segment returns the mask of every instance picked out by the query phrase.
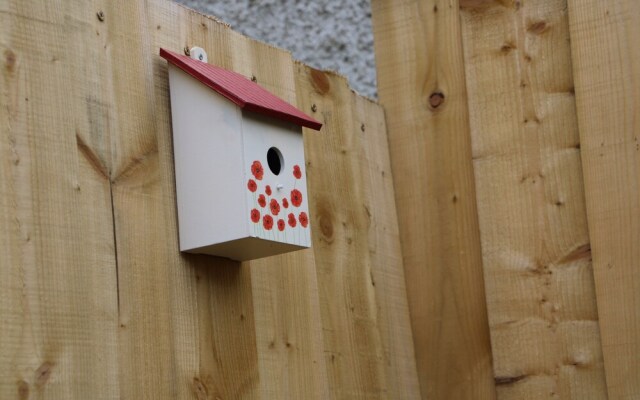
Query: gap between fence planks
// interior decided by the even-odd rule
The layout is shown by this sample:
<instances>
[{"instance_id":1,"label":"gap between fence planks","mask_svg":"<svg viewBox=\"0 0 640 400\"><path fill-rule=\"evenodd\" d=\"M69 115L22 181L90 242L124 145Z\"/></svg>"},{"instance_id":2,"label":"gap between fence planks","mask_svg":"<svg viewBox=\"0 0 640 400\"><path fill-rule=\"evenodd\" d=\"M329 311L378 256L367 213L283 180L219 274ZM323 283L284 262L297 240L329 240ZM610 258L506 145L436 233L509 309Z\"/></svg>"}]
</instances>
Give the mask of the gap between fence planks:
<instances>
[{"instance_id":1,"label":"gap between fence planks","mask_svg":"<svg viewBox=\"0 0 640 400\"><path fill-rule=\"evenodd\" d=\"M157 52L160 46L179 51L186 46L200 45L207 51L211 62L257 78L258 83L309 112L311 85L306 67L296 66L288 53L240 36L223 23L162 0L105 2L61 1L26 5L16 0L0 4L2 70L0 219L7 228L0 231L4 248L1 274L0 397L185 399L354 398L418 398L417 384L390 174L382 176L389 169L382 108L352 94L343 79L331 76L331 90L321 95L327 107L348 104L350 110L329 123L328 129L305 141L306 151L321 165L330 165L342 183L354 189L354 198L336 210L335 244L322 247L323 211L311 208L314 249L244 264L212 257L179 254L177 242L167 68ZM344 188L328 183L318 168L309 176L309 192L338 199ZM351 138L362 124L369 125L370 138ZM344 155L334 144L353 141L353 149ZM349 252L348 234L357 245L354 253ZM373 185L379 185L386 194L380 197Z\"/></svg>"},{"instance_id":2,"label":"gap between fence planks","mask_svg":"<svg viewBox=\"0 0 640 400\"><path fill-rule=\"evenodd\" d=\"M640 260L640 209L640 93L640 2L629 0L569 1L569 14L576 95L588 220L591 242L604 362L610 400L634 399L640 396Z\"/></svg>"},{"instance_id":3,"label":"gap between fence planks","mask_svg":"<svg viewBox=\"0 0 640 400\"><path fill-rule=\"evenodd\" d=\"M407 286L418 372L423 399L495 399L486 309L470 144L466 93L457 1L373 0L372 7L380 101L386 108L390 150Z\"/></svg>"},{"instance_id":4,"label":"gap between fence planks","mask_svg":"<svg viewBox=\"0 0 640 400\"><path fill-rule=\"evenodd\" d=\"M606 399L606 394L588 235L574 95L566 2L562 0L545 0L534 2L461 2L462 27L473 153L489 319L498 399Z\"/></svg>"}]
</instances>

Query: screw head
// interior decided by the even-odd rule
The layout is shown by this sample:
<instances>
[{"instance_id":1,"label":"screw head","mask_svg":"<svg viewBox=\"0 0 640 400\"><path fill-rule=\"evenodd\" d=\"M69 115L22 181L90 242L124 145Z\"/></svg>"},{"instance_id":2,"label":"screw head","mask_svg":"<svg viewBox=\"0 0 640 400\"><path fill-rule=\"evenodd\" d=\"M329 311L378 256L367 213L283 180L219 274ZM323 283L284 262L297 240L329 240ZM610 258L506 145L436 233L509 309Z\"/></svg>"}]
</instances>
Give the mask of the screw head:
<instances>
[{"instance_id":1,"label":"screw head","mask_svg":"<svg viewBox=\"0 0 640 400\"><path fill-rule=\"evenodd\" d=\"M104 12L102 11L100 11L96 14L99 21L103 22L105 18Z\"/></svg>"},{"instance_id":2,"label":"screw head","mask_svg":"<svg viewBox=\"0 0 640 400\"><path fill-rule=\"evenodd\" d=\"M190 50L188 46L185 46L183 50L185 55L188 56L190 56Z\"/></svg>"},{"instance_id":3,"label":"screw head","mask_svg":"<svg viewBox=\"0 0 640 400\"><path fill-rule=\"evenodd\" d=\"M199 54L198 57L199 60L202 61L204 57L203 54Z\"/></svg>"},{"instance_id":4,"label":"screw head","mask_svg":"<svg viewBox=\"0 0 640 400\"><path fill-rule=\"evenodd\" d=\"M312 104L311 108L312 112L316 112L317 111L317 107L316 104Z\"/></svg>"}]
</instances>

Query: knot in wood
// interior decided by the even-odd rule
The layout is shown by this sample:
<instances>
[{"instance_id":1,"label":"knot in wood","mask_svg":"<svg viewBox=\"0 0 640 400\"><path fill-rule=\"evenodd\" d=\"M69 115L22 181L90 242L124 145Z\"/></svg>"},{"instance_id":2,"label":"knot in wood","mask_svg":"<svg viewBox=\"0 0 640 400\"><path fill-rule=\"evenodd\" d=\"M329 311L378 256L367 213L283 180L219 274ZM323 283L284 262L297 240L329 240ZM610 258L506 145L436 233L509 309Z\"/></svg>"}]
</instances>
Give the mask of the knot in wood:
<instances>
[{"instance_id":1,"label":"knot in wood","mask_svg":"<svg viewBox=\"0 0 640 400\"><path fill-rule=\"evenodd\" d=\"M323 95L329 92L331 87L330 81L324 72L319 70L314 69L310 69L310 74L312 86L317 93Z\"/></svg>"},{"instance_id":2,"label":"knot in wood","mask_svg":"<svg viewBox=\"0 0 640 400\"><path fill-rule=\"evenodd\" d=\"M5 63L6 69L9 71L13 71L16 63L16 55L12 50L8 49L4 51Z\"/></svg>"},{"instance_id":3,"label":"knot in wood","mask_svg":"<svg viewBox=\"0 0 640 400\"><path fill-rule=\"evenodd\" d=\"M445 101L445 97L443 93L441 92L435 92L430 95L429 100L429 104L432 109L436 109L441 106L444 102Z\"/></svg>"}]
</instances>

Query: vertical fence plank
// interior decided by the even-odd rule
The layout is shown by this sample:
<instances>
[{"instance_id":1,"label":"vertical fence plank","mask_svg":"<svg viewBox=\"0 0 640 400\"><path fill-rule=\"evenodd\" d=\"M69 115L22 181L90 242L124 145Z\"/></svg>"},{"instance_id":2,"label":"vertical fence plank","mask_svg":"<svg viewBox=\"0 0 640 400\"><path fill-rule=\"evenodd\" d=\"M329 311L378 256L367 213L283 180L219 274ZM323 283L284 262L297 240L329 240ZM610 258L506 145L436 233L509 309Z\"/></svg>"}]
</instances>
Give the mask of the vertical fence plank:
<instances>
[{"instance_id":1,"label":"vertical fence plank","mask_svg":"<svg viewBox=\"0 0 640 400\"><path fill-rule=\"evenodd\" d=\"M390 398L407 399L420 399L420 391L409 314L395 198L388 146L387 130L383 108L368 100L354 96L356 100L357 121L360 125L358 158L360 159L360 180L362 184L365 211L369 219L367 237L370 259L370 278L375 290L378 317L378 327L384 356L383 361L386 368L386 380L389 388Z\"/></svg>"},{"instance_id":2,"label":"vertical fence plank","mask_svg":"<svg viewBox=\"0 0 640 400\"><path fill-rule=\"evenodd\" d=\"M329 389L324 359L320 313L314 258L310 249L294 253L251 262L256 323L256 330L262 398L294 398L325 399L329 398Z\"/></svg>"},{"instance_id":3,"label":"vertical fence plank","mask_svg":"<svg viewBox=\"0 0 640 400\"><path fill-rule=\"evenodd\" d=\"M304 111L316 110L313 115L325 124L321 132L308 134L305 138L308 178L312 188L309 201L312 213L313 243L317 269L326 360L332 398L418 398L419 395L404 284L391 177L389 169L383 110L377 105L354 94L341 77L299 65L298 93L310 93L303 101ZM383 155L374 159L373 147Z\"/></svg>"},{"instance_id":4,"label":"vertical fence plank","mask_svg":"<svg viewBox=\"0 0 640 400\"><path fill-rule=\"evenodd\" d=\"M162 398L190 399L198 391L207 390L216 395L232 395L231 389L241 378L229 374L230 381L223 387L211 387L206 375L200 375L202 362L199 335L209 321L199 321L198 308L221 303L198 303L204 284L197 282L197 264L180 254L177 247L170 122L166 65L157 57L158 47L151 32L177 28L165 19L156 20L155 14L159 9L137 2L106 2L96 7L104 13L104 21L97 32L103 39L103 51L109 62L108 89L100 93L114 111L115 121L111 128L112 167L110 173L113 195L113 206L119 289L119 346L121 397L145 399ZM174 19L180 19L180 8L166 5L164 11ZM211 268L226 265L215 260L199 261ZM222 309L215 316L225 322L231 311ZM220 331L230 335L232 325L227 323ZM232 360L238 360L244 352L240 348ZM172 40L177 41L181 36L174 34ZM231 362L221 357L220 364ZM216 276L201 274L202 279Z\"/></svg>"},{"instance_id":5,"label":"vertical fence plank","mask_svg":"<svg viewBox=\"0 0 640 400\"><path fill-rule=\"evenodd\" d=\"M91 7L83 3L74 7L63 2L40 2L4 1L0 5L0 359L0 399L40 399L74 398L116 399L119 395L117 361L117 289L109 181L105 172L109 164L108 126L113 112L94 95L104 76L95 38L96 19ZM81 52L85 55L78 60L75 52Z\"/></svg>"},{"instance_id":6,"label":"vertical fence plank","mask_svg":"<svg viewBox=\"0 0 640 400\"><path fill-rule=\"evenodd\" d=\"M351 94L344 82L334 76L318 72L317 78L330 94L325 100L317 97L311 100L317 107L316 115L324 125L321 132L305 138L308 181L315 189L311 191L309 201L311 212L313 250L316 255L325 356L332 397L336 399L373 397L380 398L380 393L388 391L382 365L378 362L383 357L379 335L376 329L376 312L370 279L366 280L368 271L366 239L360 237L365 212L364 207L354 205L359 199L358 187L353 186L353 176L357 161L354 148L357 137L350 133L355 131ZM307 103L303 109L310 110L311 106Z\"/></svg>"},{"instance_id":7,"label":"vertical fence plank","mask_svg":"<svg viewBox=\"0 0 640 400\"><path fill-rule=\"evenodd\" d=\"M318 291L313 250L306 250L298 252L251 261L251 270L254 308L256 317L256 335L260 375L261 394L264 399L277 398L327 399L329 389L324 360ZM259 84L292 104L302 103L302 99L297 99L295 68L291 55L287 52L250 39L233 31L230 38L230 50L237 56L232 59L233 69L249 77L254 77Z\"/></svg>"},{"instance_id":8,"label":"vertical fence plank","mask_svg":"<svg viewBox=\"0 0 640 400\"><path fill-rule=\"evenodd\" d=\"M499 399L602 399L606 398L585 206L573 85L566 4L564 0L482 2L467 0L461 1L463 39L478 207L497 393Z\"/></svg>"},{"instance_id":9,"label":"vertical fence plank","mask_svg":"<svg viewBox=\"0 0 640 400\"><path fill-rule=\"evenodd\" d=\"M422 398L495 399L485 300L470 144L466 94L460 33L458 2L454 0L438 1L396 1L374 0L372 4L380 100L386 109L390 150L409 303Z\"/></svg>"},{"instance_id":10,"label":"vertical fence plank","mask_svg":"<svg viewBox=\"0 0 640 400\"><path fill-rule=\"evenodd\" d=\"M640 122L638 118L640 103L640 49L637 42L640 37L640 3L631 0L583 1L569 0L569 14L578 119L579 124L588 220L591 242L604 362L610 399L633 399L640 394L640 287L640 188Z\"/></svg>"}]
</instances>

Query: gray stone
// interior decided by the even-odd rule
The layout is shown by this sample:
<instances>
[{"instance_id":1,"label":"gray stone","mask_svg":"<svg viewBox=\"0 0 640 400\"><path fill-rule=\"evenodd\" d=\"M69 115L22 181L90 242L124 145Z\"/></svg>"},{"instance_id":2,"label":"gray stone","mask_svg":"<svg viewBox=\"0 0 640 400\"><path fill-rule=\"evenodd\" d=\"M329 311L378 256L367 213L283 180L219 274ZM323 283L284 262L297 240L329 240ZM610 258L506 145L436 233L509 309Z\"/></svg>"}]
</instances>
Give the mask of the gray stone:
<instances>
[{"instance_id":1,"label":"gray stone","mask_svg":"<svg viewBox=\"0 0 640 400\"><path fill-rule=\"evenodd\" d=\"M376 98L376 83L370 0L320 0L316 1L274 0L243 0L233 1L211 0L178 0L178 2L201 12L215 16L228 23L236 30L246 35L291 51L294 57L315 68L334 70L346 76L354 89L361 94Z\"/></svg>"}]
</instances>

